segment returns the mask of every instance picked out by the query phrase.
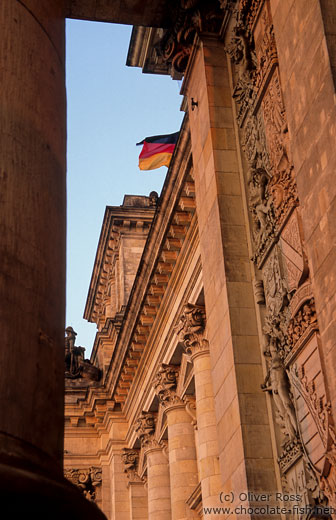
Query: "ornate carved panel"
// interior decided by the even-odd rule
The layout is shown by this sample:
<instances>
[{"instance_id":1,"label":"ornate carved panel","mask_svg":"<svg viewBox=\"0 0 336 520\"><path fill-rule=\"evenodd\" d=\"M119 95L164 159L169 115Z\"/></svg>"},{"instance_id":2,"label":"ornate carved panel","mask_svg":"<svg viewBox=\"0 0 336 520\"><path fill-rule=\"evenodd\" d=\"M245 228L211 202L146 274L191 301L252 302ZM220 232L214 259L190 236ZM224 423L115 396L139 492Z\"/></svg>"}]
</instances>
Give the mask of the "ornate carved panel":
<instances>
[{"instance_id":1,"label":"ornate carved panel","mask_svg":"<svg viewBox=\"0 0 336 520\"><path fill-rule=\"evenodd\" d=\"M156 45L157 60L168 64L173 77L178 77L183 74L187 66L196 34L209 33L214 33L218 34L222 23L224 14L220 7L218 0L207 0L207 3L200 0L180 0L171 4L171 12L172 23L170 28L164 30L161 38Z\"/></svg>"},{"instance_id":2,"label":"ornate carved panel","mask_svg":"<svg viewBox=\"0 0 336 520\"><path fill-rule=\"evenodd\" d=\"M308 275L308 264L303 245L303 239L297 210L295 210L282 231L280 239L280 244L283 257L287 273L288 292L292 292L299 287Z\"/></svg>"},{"instance_id":3,"label":"ornate carved panel","mask_svg":"<svg viewBox=\"0 0 336 520\"><path fill-rule=\"evenodd\" d=\"M271 394L277 440L278 460L285 489L304 494L305 503L326 504L326 496L331 506L335 503L336 472L334 468L336 456L334 427L328 403L318 347L318 326L314 300L309 280L309 273L300 221L299 205L287 123L286 110L282 94L277 52L269 0L240 0L231 18L231 34L226 45L226 49L232 61L233 89L242 146L247 162L245 177L248 207L250 214L253 261L262 274L262 284L259 275L255 286L257 302L262 310L261 315L264 337L263 348L267 363L267 374L261 389Z\"/></svg>"}]
</instances>

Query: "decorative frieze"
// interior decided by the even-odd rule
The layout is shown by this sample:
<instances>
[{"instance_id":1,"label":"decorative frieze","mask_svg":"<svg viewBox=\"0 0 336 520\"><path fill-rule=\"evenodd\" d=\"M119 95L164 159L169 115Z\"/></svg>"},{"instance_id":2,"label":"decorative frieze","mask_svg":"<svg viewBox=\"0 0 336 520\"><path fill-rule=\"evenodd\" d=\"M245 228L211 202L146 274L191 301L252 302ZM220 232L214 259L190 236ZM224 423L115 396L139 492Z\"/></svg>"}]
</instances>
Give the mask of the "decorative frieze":
<instances>
[{"instance_id":1,"label":"decorative frieze","mask_svg":"<svg viewBox=\"0 0 336 520\"><path fill-rule=\"evenodd\" d=\"M64 474L65 478L66 478L80 489L86 498L91 501L95 501L97 497L97 487L101 486L102 480L102 472L101 468L92 466L92 467L85 469L75 469L69 468L65 469Z\"/></svg>"},{"instance_id":2,"label":"decorative frieze","mask_svg":"<svg viewBox=\"0 0 336 520\"><path fill-rule=\"evenodd\" d=\"M241 18L244 22L244 24L249 32L252 32L253 28L255 25L257 17L264 2L263 0L238 0L238 10L239 8Z\"/></svg>"}]
</instances>

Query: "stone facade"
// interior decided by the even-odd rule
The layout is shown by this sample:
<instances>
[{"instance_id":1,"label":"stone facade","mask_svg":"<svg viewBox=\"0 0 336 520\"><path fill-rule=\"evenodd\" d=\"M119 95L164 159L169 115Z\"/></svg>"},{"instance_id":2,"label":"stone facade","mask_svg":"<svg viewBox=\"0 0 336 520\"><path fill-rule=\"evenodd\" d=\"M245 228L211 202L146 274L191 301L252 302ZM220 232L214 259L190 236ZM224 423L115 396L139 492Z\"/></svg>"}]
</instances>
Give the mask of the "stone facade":
<instances>
[{"instance_id":1,"label":"stone facade","mask_svg":"<svg viewBox=\"0 0 336 520\"><path fill-rule=\"evenodd\" d=\"M100 510L110 519L175 519L219 517L211 508L231 507L222 517L257 518L256 508L264 505L287 506L287 519L320 518L317 508L336 507L336 451L335 248L335 3L325 0L215 0L128 2L126 6L98 0L40 1L2 2L0 24L2 29L1 92L2 205L2 266L0 284L4 297L1 397L1 429L0 473L3 495L15 514L32 513L43 519L47 506L50 518L102 518ZM85 318L96 323L98 331L90 360L84 359L84 348L75 344L75 332L68 327L65 345L65 481L60 470L62 427L62 337L64 302L65 173L64 18L68 17L134 24L127 63L150 73L168 74L182 81L184 119L177 147L160 196L126 196L121 207L106 210L85 310ZM25 373L18 379L10 375L20 372L25 358ZM293 497L284 504L276 493ZM269 516L283 519L277 509Z\"/></svg>"},{"instance_id":2,"label":"stone facade","mask_svg":"<svg viewBox=\"0 0 336 520\"><path fill-rule=\"evenodd\" d=\"M74 415L91 416L92 440L76 455L83 465L89 452L98 465L107 460L112 472L107 480L112 504L125 496L118 510L100 505L109 518L183 519L216 516L211 507L221 507L222 497L233 497L231 506L237 515L255 519L259 493L269 493L269 506L277 507L276 492L290 495L288 519L314 518L318 507L332 507L336 504L333 358L332 349L332 286L334 268L329 268L327 285L324 262L332 262L332 239L321 241L319 233L331 233L332 187L328 188L333 163L325 132L331 134L334 120L332 68L327 50L332 47L332 34L322 32L327 6L312 0L302 12L300 2L253 0L183 4L178 9L174 28L133 30L128 60L130 66L142 66L145 71L183 77L182 92L186 113L176 151L165 182L122 323L115 338L102 383L65 412L70 423ZM121 448L126 479L119 481L119 498L114 494L112 461ZM97 361L105 345L111 345L112 333L103 336L92 357ZM298 50L289 50L288 32L298 33ZM304 82L303 77L319 59L320 82L315 71ZM90 296L98 316L102 311L102 297ZM71 428L72 436L78 440L86 432ZM318 88L321 101L317 109L314 100ZM312 58L303 68L302 56ZM107 329L103 319L97 326ZM311 30L316 46L309 39Z\"/></svg>"},{"instance_id":3,"label":"stone facade","mask_svg":"<svg viewBox=\"0 0 336 520\"><path fill-rule=\"evenodd\" d=\"M301 519L316 507L335 506L334 409L332 341L329 328L333 270L329 286L318 269L332 253L332 240L323 246L317 233L333 233L330 220L332 189L327 190L331 149L323 135L332 130L334 83L327 51L327 42L322 30L326 12L314 0L300 13L300 2L256 0L214 2L182 4L177 9L177 25L172 29L133 29L128 61L130 66L142 66L144 71L183 77L182 92L186 113L173 162L170 167L129 298L123 322L111 350L110 362L101 385L90 394L91 426L97 433L87 447L98 465L100 458L110 461L122 446L126 477L121 487L126 498L118 514L100 505L109 518L183 519L215 516L211 508L221 506L221 496L232 496L231 508L246 508L244 517L258 517L253 508L260 506L255 495L269 493L269 505L277 506L276 492L295 496L295 501L285 503L291 511L286 518ZM311 65L301 65L303 55L319 60L323 82L318 83L316 72L303 84L303 76ZM295 20L304 20L307 29L298 40L298 50L290 50L286 30L296 32ZM113 335L106 335L92 355L96 361ZM98 315L105 297L88 295ZM76 413L87 415L88 398L77 402ZM313 108L313 92L321 88L319 110ZM313 32L316 48L307 38L309 27ZM112 503L118 498L113 494L112 475L109 482ZM78 458L84 463L87 454L84 448ZM322 129L315 133L319 116ZM104 437L106 444L102 450L99 439ZM103 319L97 326L107 329ZM132 490L137 485L137 500Z\"/></svg>"}]
</instances>

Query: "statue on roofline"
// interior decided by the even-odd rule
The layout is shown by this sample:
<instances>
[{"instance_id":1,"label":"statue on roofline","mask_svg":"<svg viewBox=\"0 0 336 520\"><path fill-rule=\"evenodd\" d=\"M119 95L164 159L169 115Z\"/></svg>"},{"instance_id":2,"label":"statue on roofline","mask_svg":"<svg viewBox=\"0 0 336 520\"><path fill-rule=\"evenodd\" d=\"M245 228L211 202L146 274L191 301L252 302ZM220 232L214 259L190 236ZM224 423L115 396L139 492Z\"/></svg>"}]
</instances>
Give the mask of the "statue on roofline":
<instances>
[{"instance_id":1,"label":"statue on roofline","mask_svg":"<svg viewBox=\"0 0 336 520\"><path fill-rule=\"evenodd\" d=\"M100 370L96 367L88 360L84 359L85 348L80 346L75 345L76 336L77 334L72 327L67 327L65 330L66 334L65 341L65 378L70 379L87 378L93 380L98 381L100 377Z\"/></svg>"}]
</instances>

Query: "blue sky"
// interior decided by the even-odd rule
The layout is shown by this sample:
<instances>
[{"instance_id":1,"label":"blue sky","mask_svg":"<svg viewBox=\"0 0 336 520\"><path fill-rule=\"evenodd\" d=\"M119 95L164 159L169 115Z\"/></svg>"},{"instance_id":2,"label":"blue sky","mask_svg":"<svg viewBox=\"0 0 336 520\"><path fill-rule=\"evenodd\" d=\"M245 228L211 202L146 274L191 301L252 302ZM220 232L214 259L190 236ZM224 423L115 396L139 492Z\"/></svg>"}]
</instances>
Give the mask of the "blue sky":
<instances>
[{"instance_id":1,"label":"blue sky","mask_svg":"<svg viewBox=\"0 0 336 520\"><path fill-rule=\"evenodd\" d=\"M131 31L131 26L67 20L67 98L68 120L68 149L67 162L68 180L67 275L67 301L66 326L71 325L78 333L77 344L87 348L86 355L90 353L97 327L82 319L103 217L106 205L121 205L124 194L136 194L147 195L154 190L160 193L167 169L163 167L154 171L142 172L138 169L138 156L141 148L134 145L147 136L174 132L179 130L183 115L180 111L181 98L178 83L167 76L145 75L137 68L125 67Z\"/></svg>"}]
</instances>

